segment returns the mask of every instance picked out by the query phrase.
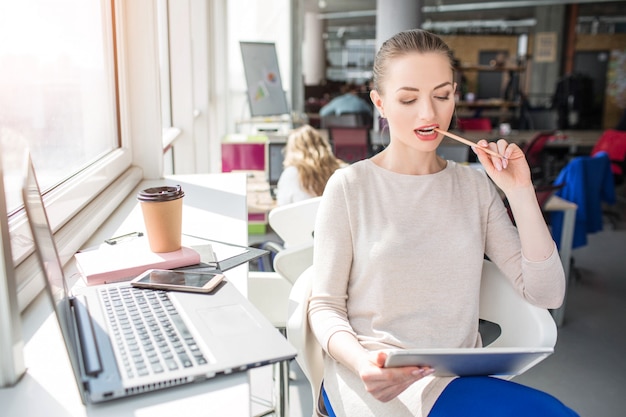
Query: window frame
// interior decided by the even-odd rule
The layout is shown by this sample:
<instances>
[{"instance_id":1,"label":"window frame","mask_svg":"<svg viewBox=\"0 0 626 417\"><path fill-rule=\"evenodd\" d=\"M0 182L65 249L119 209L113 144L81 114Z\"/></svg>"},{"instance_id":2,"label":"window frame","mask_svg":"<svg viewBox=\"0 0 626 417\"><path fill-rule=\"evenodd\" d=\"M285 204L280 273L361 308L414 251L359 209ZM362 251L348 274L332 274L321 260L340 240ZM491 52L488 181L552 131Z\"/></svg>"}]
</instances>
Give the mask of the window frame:
<instances>
[{"instance_id":1,"label":"window frame","mask_svg":"<svg viewBox=\"0 0 626 417\"><path fill-rule=\"evenodd\" d=\"M158 40L156 6L151 0L126 1L121 0L101 0L103 16L106 21L114 53L115 73L117 89L119 147L88 167L44 194L44 201L55 237L61 262L65 265L117 207L135 188L143 178L161 178L163 168L163 145L161 140L153 140L162 136L158 60ZM40 268L34 252L32 248L16 259L16 273L19 307L22 312L40 293L44 286ZM31 236L23 208L10 216L9 228L12 236Z\"/></svg>"}]
</instances>

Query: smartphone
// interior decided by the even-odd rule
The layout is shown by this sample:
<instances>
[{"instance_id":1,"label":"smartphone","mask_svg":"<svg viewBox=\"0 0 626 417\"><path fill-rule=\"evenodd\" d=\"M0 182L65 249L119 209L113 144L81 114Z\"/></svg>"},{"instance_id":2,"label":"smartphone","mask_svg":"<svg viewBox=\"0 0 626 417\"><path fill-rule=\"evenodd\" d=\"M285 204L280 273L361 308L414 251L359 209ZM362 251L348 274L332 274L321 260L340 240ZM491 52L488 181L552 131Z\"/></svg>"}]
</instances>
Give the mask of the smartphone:
<instances>
[{"instance_id":1,"label":"smartphone","mask_svg":"<svg viewBox=\"0 0 626 417\"><path fill-rule=\"evenodd\" d=\"M215 272L199 272L187 270L172 270L150 269L131 281L132 286L142 288L204 293L208 293L214 290L222 281L225 277L223 274Z\"/></svg>"}]
</instances>

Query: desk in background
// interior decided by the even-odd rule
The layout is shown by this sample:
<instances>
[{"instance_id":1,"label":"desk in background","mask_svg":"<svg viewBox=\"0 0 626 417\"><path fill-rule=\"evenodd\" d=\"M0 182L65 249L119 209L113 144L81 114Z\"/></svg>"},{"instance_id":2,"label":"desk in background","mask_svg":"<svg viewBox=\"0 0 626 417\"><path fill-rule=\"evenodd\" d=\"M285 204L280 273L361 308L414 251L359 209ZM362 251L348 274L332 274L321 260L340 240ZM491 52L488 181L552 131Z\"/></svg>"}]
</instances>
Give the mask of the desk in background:
<instances>
[{"instance_id":1,"label":"desk in background","mask_svg":"<svg viewBox=\"0 0 626 417\"><path fill-rule=\"evenodd\" d=\"M3 415L12 416L81 417L110 417L168 417L178 415L191 417L212 415L246 417L252 414L249 374L244 372L218 377L204 382L171 388L101 404L86 406L82 404L58 324L47 296L42 292L23 314L24 352L27 371L21 381L13 387L0 390L0 401ZM101 243L107 238L137 231L145 231L141 211L135 197L136 191L166 183L171 185L180 184L185 192L183 215L183 233L239 245L247 246L246 176L242 174L207 174L170 177L164 180L142 182L126 201L115 210L109 219L85 246L90 247ZM226 272L228 278L242 293L247 294L247 276L248 268L245 264ZM66 274L73 277L72 285L80 285L74 264L70 263L66 268Z\"/></svg>"},{"instance_id":2,"label":"desk in background","mask_svg":"<svg viewBox=\"0 0 626 417\"><path fill-rule=\"evenodd\" d=\"M246 171L247 179L247 198L248 220L248 230L250 234L264 234L267 232L268 220L268 214L276 205L276 201L272 196L270 189L270 185L266 178L265 171Z\"/></svg>"}]
</instances>

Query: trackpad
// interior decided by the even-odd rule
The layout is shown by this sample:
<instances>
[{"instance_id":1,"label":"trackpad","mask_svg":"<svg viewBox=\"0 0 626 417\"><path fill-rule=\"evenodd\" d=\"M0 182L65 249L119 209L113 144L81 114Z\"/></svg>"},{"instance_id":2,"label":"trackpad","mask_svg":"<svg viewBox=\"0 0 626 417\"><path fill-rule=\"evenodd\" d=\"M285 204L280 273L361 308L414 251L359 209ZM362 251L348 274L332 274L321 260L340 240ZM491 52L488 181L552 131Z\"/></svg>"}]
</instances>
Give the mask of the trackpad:
<instances>
[{"instance_id":1,"label":"trackpad","mask_svg":"<svg viewBox=\"0 0 626 417\"><path fill-rule=\"evenodd\" d=\"M234 304L205 309L200 309L197 312L206 326L213 335L226 336L240 336L244 333L257 331L260 327L257 321L242 306Z\"/></svg>"}]
</instances>

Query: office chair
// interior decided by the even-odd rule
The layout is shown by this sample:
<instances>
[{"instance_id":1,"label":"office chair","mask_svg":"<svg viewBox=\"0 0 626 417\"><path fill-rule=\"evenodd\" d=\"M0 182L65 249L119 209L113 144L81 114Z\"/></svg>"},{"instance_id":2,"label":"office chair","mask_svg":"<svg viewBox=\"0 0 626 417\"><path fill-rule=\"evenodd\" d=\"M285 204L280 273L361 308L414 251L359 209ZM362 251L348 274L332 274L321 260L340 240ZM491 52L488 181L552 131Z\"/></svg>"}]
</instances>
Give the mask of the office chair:
<instances>
[{"instance_id":1,"label":"office chair","mask_svg":"<svg viewBox=\"0 0 626 417\"><path fill-rule=\"evenodd\" d=\"M550 183L551 172L550 167L553 161L549 157L545 155L543 151L550 138L554 136L554 131L541 131L536 134L528 143L524 145L522 149L525 155L531 171L532 180L535 184L542 183Z\"/></svg>"},{"instance_id":2,"label":"office chair","mask_svg":"<svg viewBox=\"0 0 626 417\"><path fill-rule=\"evenodd\" d=\"M603 230L603 216L607 215L616 227L618 214L604 209L603 204L612 205L616 204L615 187L608 154L604 152L600 152L593 156L582 156L574 158L561 170L558 176L554 181L555 185L563 184L562 188L556 192L558 196L577 205L574 233L572 245L572 249L583 246L587 244L587 235ZM563 212L551 212L551 224L553 237L559 248L563 219Z\"/></svg>"},{"instance_id":3,"label":"office chair","mask_svg":"<svg viewBox=\"0 0 626 417\"><path fill-rule=\"evenodd\" d=\"M486 322L499 325L499 335L487 346L496 347L554 347L557 339L557 328L554 320L547 310L534 306L522 298L494 264L485 259L483 269L481 287L479 317ZM308 304L311 291L311 284L315 274L314 266L310 266L296 281L289 295L289 312L287 324L287 336L289 341L298 350L297 361L310 384L314 407L313 417L325 417L323 403L321 399L320 390L323 377L323 350L309 327L308 316Z\"/></svg>"},{"instance_id":4,"label":"office chair","mask_svg":"<svg viewBox=\"0 0 626 417\"><path fill-rule=\"evenodd\" d=\"M281 206L279 206L271 210L268 216L268 221L271 228L283 241L283 246L296 245L313 241L313 232L317 210L322 197L320 196Z\"/></svg>"},{"instance_id":5,"label":"office chair","mask_svg":"<svg viewBox=\"0 0 626 417\"><path fill-rule=\"evenodd\" d=\"M493 128L492 129L492 124L490 119L485 117L478 117L474 118L457 118L457 128L462 131L478 131L491 132Z\"/></svg>"},{"instance_id":6,"label":"office chair","mask_svg":"<svg viewBox=\"0 0 626 417\"><path fill-rule=\"evenodd\" d=\"M366 158L372 153L372 146L370 140L370 130L368 126L348 127L343 127L335 126L328 128L329 137L335 156L340 159L348 163L352 163Z\"/></svg>"},{"instance_id":7,"label":"office chair","mask_svg":"<svg viewBox=\"0 0 626 417\"><path fill-rule=\"evenodd\" d=\"M268 222L271 228L277 235L280 241L265 241L257 245L261 248L269 251L269 253L261 258L258 265L260 271L269 272L274 272L273 264L275 255L287 246L301 244L307 242L312 242L315 216L321 197L315 197L301 201L276 207L270 211L268 218Z\"/></svg>"},{"instance_id":8,"label":"office chair","mask_svg":"<svg viewBox=\"0 0 626 417\"><path fill-rule=\"evenodd\" d=\"M593 156L603 151L608 154L611 164L611 170L613 174L615 186L620 186L624 184L626 176L626 131L622 131L611 129L604 131L592 149L591 156Z\"/></svg>"},{"instance_id":9,"label":"office chair","mask_svg":"<svg viewBox=\"0 0 626 417\"><path fill-rule=\"evenodd\" d=\"M369 115L362 113L345 113L340 115L333 115L322 116L320 124L321 128L326 129L333 127L354 127L365 126L368 124L366 119Z\"/></svg>"}]
</instances>

